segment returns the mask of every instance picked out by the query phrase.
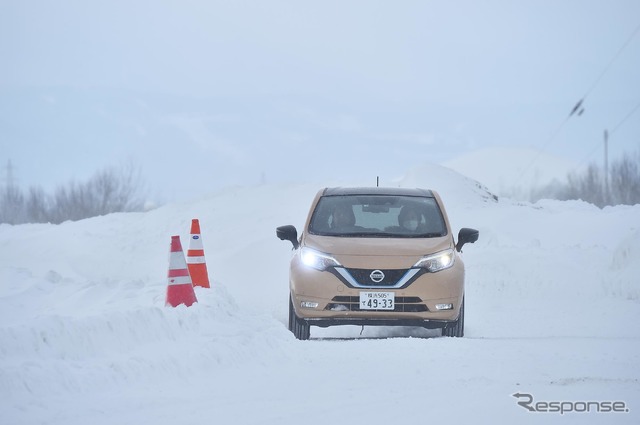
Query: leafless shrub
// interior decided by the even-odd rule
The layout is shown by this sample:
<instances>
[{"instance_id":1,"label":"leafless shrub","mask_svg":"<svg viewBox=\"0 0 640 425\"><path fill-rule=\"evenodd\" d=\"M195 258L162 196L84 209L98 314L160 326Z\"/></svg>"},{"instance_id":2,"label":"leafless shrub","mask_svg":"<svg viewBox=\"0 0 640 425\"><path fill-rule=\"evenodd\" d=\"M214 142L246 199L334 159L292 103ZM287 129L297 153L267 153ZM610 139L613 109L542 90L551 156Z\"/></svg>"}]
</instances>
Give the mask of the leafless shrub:
<instances>
[{"instance_id":1,"label":"leafless shrub","mask_svg":"<svg viewBox=\"0 0 640 425\"><path fill-rule=\"evenodd\" d=\"M47 195L41 187L31 187L26 198L18 187L13 184L5 185L0 193L0 223L19 224L29 222L44 222L59 223L69 220L77 220L117 212L142 211L144 204L141 192L141 181L139 171L131 164L117 168L107 168L98 172L85 183L72 182L64 186L59 186L52 195Z\"/></svg>"},{"instance_id":2,"label":"leafless shrub","mask_svg":"<svg viewBox=\"0 0 640 425\"><path fill-rule=\"evenodd\" d=\"M2 187L0 194L0 223L20 224L25 222L25 209L24 196L19 187L11 183L9 183Z\"/></svg>"},{"instance_id":3,"label":"leafless shrub","mask_svg":"<svg viewBox=\"0 0 640 425\"><path fill-rule=\"evenodd\" d=\"M620 204L633 204L640 203L640 150L635 155L625 154L621 160L612 164L611 177L611 194L613 203Z\"/></svg>"},{"instance_id":4,"label":"leafless shrub","mask_svg":"<svg viewBox=\"0 0 640 425\"><path fill-rule=\"evenodd\" d=\"M575 200L579 199L593 204L599 207L622 204L632 205L640 203L640 150L635 154L626 154L620 159L612 163L608 181L605 181L604 172L593 162L583 173L573 173L567 176L566 184L555 183L536 191L533 201L544 198L564 200Z\"/></svg>"}]
</instances>

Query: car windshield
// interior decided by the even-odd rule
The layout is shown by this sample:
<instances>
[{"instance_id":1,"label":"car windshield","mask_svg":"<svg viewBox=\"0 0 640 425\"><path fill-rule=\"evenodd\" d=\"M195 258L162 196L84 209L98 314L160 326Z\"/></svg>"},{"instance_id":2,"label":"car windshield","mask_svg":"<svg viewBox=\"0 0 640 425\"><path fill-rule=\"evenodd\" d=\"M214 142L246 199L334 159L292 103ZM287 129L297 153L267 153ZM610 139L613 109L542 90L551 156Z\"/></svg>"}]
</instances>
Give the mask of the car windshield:
<instances>
[{"instance_id":1,"label":"car windshield","mask_svg":"<svg viewBox=\"0 0 640 425\"><path fill-rule=\"evenodd\" d=\"M329 236L388 237L408 238L413 237L438 237L445 236L447 232L442 213L434 198L417 196L373 195L337 195L321 197L315 209L310 222L309 229L310 234Z\"/></svg>"}]
</instances>

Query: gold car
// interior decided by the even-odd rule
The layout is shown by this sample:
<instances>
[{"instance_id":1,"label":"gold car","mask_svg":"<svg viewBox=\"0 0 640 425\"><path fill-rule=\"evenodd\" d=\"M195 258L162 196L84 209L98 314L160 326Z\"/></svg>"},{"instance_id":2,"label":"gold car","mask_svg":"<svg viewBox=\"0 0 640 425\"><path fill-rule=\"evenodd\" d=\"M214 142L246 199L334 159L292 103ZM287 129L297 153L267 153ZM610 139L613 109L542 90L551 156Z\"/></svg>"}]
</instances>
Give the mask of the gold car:
<instances>
[{"instance_id":1,"label":"gold car","mask_svg":"<svg viewBox=\"0 0 640 425\"><path fill-rule=\"evenodd\" d=\"M463 245L477 241L479 233L476 229L461 228L456 244L440 195L430 189L376 188L328 188L320 190L315 197L299 240L297 229L291 225L278 227L276 231L278 238L292 242L295 251L290 264L289 328L296 338L303 340L310 338L310 326L358 325L417 326L428 328L441 328L444 336L462 337L464 332L464 264L459 254Z\"/></svg>"}]
</instances>

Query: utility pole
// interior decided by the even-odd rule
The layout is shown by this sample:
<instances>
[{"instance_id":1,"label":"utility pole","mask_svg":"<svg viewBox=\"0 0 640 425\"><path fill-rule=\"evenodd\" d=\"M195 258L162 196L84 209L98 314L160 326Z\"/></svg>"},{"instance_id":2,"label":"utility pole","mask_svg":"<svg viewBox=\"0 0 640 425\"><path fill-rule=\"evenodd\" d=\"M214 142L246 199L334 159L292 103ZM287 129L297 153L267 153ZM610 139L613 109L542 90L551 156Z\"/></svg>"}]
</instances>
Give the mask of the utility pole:
<instances>
[{"instance_id":1,"label":"utility pole","mask_svg":"<svg viewBox=\"0 0 640 425\"><path fill-rule=\"evenodd\" d=\"M13 187L15 183L14 174L14 168L12 164L11 160L10 158L7 162L6 166L4 167L5 171L5 175L3 180L5 180L5 184L7 188L12 187ZM1 181L0 184L1 186Z\"/></svg>"},{"instance_id":2,"label":"utility pole","mask_svg":"<svg viewBox=\"0 0 640 425\"><path fill-rule=\"evenodd\" d=\"M604 199L605 203L608 203L609 199L609 183L608 160L608 139L609 135L607 130L605 128L604 133Z\"/></svg>"}]
</instances>

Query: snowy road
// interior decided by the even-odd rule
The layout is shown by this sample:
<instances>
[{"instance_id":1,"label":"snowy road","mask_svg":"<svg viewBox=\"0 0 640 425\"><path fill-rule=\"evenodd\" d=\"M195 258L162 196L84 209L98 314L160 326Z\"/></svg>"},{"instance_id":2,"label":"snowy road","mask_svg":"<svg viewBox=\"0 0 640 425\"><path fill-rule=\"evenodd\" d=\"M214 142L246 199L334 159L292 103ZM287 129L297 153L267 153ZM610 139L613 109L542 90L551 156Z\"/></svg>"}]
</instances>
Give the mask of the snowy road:
<instances>
[{"instance_id":1,"label":"snowy road","mask_svg":"<svg viewBox=\"0 0 640 425\"><path fill-rule=\"evenodd\" d=\"M640 206L599 209L583 203L542 202L535 205L488 201L479 188L436 167L425 171L440 189L456 229L467 226L480 228L480 241L464 250L467 273L467 310L465 339L435 337L435 332L411 328L350 328L311 329L311 341L297 341L286 328L289 246L274 238L276 225L301 223L316 188L307 186L246 188L226 191L187 205L171 205L143 214L118 214L56 226L44 225L0 226L0 408L3 424L131 424L274 423L336 424L409 422L486 423L640 423L640 262ZM196 288L199 302L192 307L164 308L169 236L188 233L190 219L200 217L213 289ZM590 412L531 412L517 403L530 394L540 411L556 405L578 410L589 405ZM624 403L622 412L595 412L596 407L611 406L612 401ZM417 177L402 184L428 186Z\"/></svg>"}]
</instances>

